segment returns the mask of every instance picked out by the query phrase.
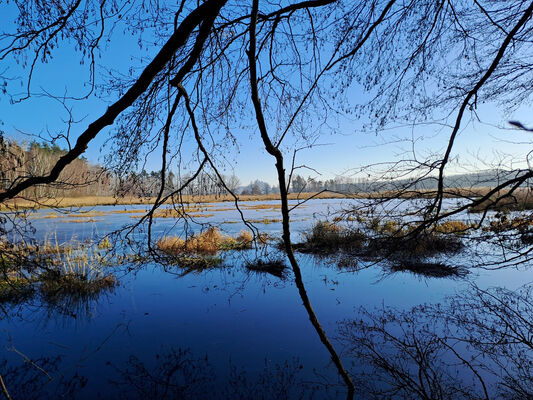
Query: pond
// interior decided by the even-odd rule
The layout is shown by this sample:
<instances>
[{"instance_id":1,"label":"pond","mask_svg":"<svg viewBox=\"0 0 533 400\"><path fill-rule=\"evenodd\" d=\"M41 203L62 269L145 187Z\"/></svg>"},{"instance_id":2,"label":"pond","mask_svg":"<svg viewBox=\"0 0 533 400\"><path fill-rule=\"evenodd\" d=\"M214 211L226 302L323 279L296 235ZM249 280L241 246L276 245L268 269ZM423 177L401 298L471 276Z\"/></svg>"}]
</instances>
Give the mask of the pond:
<instances>
[{"instance_id":1,"label":"pond","mask_svg":"<svg viewBox=\"0 0 533 400\"><path fill-rule=\"evenodd\" d=\"M2 304L0 373L13 399L72 398L80 399L113 398L203 399L236 398L346 398L346 391L328 354L312 326L290 272L281 277L249 270L245 264L256 256L255 249L226 252L222 266L185 274L175 266L146 261L139 268L105 266L117 277L118 285L97 295L73 300L69 304L39 300ZM515 324L532 336L530 320L521 321L523 313L530 312L531 299L522 286L532 280L531 270L525 268L479 269L462 252L446 260L468 266L469 272L465 277L427 278L408 272L389 273L378 261L360 269L339 268L330 259L297 252L307 292L319 320L359 388L357 398L418 398L454 388L455 392L440 398L482 398L486 389L491 398L503 394L501 381L521 380L526 392L531 379L518 367L526 360L531 361L533 347L502 349L502 353L486 352L481 343L467 343L467 335L483 335L482 327L486 325L488 334L494 336L506 318L519 320ZM64 242L74 239L81 241L105 235L137 220L147 206L98 206L61 213L40 209L28 218L36 229L36 239ZM347 200L312 200L295 209L291 214L294 241L330 212L351 206ZM217 225L227 234L236 234L246 227L230 202L199 205L194 220ZM245 217L271 236L282 235L277 202L241 203ZM202 225L185 226L174 218L154 218L153 237L182 233L186 228L197 232ZM514 301L517 311L506 316L494 315L491 300L505 308L506 301ZM263 251L276 258L284 257L272 242ZM451 351L451 337L463 333L466 339L456 337ZM420 357L410 352L418 346ZM461 322L456 310L460 310L465 320ZM413 344L404 338L418 338ZM467 312L477 308L477 316ZM420 379L420 370L428 375ZM500 371L506 362L507 372Z\"/></svg>"}]
</instances>

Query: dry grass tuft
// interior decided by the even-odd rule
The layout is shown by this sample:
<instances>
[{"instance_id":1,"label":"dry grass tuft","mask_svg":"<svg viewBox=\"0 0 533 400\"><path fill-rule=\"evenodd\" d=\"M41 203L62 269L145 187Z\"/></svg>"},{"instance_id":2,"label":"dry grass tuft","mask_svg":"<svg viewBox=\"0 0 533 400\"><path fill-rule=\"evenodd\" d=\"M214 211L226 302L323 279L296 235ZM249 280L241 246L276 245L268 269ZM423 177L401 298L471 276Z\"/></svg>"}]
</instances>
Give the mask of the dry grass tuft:
<instances>
[{"instance_id":1,"label":"dry grass tuft","mask_svg":"<svg viewBox=\"0 0 533 400\"><path fill-rule=\"evenodd\" d=\"M98 244L98 249L109 249L113 246L112 245L110 241L109 238L105 237L107 238L102 239Z\"/></svg>"},{"instance_id":2,"label":"dry grass tuft","mask_svg":"<svg viewBox=\"0 0 533 400\"><path fill-rule=\"evenodd\" d=\"M428 257L443 254L454 254L463 248L463 243L458 235L447 235L436 232L423 232L415 236L407 236L408 231L395 221L389 222L379 222L372 225L377 235L371 237L367 231L363 231L322 221L314 225L310 232L304 235L304 242L294 245L295 250L324 256L333 256L339 260L347 257L351 260L350 265L354 264L353 257L376 259L387 259L394 262L394 265L412 266L414 271L418 266L421 271L425 268L429 269L432 265L423 261ZM453 223L442 228L448 230L459 227L464 228L461 224Z\"/></svg>"},{"instance_id":3,"label":"dry grass tuft","mask_svg":"<svg viewBox=\"0 0 533 400\"><path fill-rule=\"evenodd\" d=\"M325 221L318 221L312 228L310 232L304 234L304 242L293 246L300 252L317 253L326 253L335 252L341 249L348 251L360 250L366 238L364 234L357 230L348 229L339 225Z\"/></svg>"},{"instance_id":4,"label":"dry grass tuft","mask_svg":"<svg viewBox=\"0 0 533 400\"><path fill-rule=\"evenodd\" d=\"M214 255L221 250L239 250L251 248L253 239L251 232L243 230L236 238L224 235L215 227L211 227L205 231L191 236L185 240L179 237L173 236L167 236L159 239L156 246L159 250L168 255L199 254L210 255Z\"/></svg>"},{"instance_id":5,"label":"dry grass tuft","mask_svg":"<svg viewBox=\"0 0 533 400\"><path fill-rule=\"evenodd\" d=\"M435 227L435 231L439 233L447 234L451 233L456 234L464 234L475 226L472 224L467 224L461 221L457 220L452 220L450 221L446 221L439 224Z\"/></svg>"},{"instance_id":6,"label":"dry grass tuft","mask_svg":"<svg viewBox=\"0 0 533 400\"><path fill-rule=\"evenodd\" d=\"M282 205L278 204L250 204L252 205L246 204L241 205L241 207L245 209L256 210L280 210Z\"/></svg>"},{"instance_id":7,"label":"dry grass tuft","mask_svg":"<svg viewBox=\"0 0 533 400\"><path fill-rule=\"evenodd\" d=\"M81 218L79 219L61 219L60 222L69 223L89 223L103 221L105 220L102 218L87 218L85 219Z\"/></svg>"},{"instance_id":8,"label":"dry grass tuft","mask_svg":"<svg viewBox=\"0 0 533 400\"><path fill-rule=\"evenodd\" d=\"M272 218L264 218L260 219L251 219L247 221L251 223L265 224L278 223L282 222L282 220L280 219Z\"/></svg>"},{"instance_id":9,"label":"dry grass tuft","mask_svg":"<svg viewBox=\"0 0 533 400\"><path fill-rule=\"evenodd\" d=\"M153 218L172 218L176 219L185 218L206 218L210 217L214 215L213 213L205 213L206 209L196 208L191 208L179 209L169 208L167 209L162 209L156 210L153 214ZM131 218L142 218L142 215L132 215Z\"/></svg>"}]
</instances>

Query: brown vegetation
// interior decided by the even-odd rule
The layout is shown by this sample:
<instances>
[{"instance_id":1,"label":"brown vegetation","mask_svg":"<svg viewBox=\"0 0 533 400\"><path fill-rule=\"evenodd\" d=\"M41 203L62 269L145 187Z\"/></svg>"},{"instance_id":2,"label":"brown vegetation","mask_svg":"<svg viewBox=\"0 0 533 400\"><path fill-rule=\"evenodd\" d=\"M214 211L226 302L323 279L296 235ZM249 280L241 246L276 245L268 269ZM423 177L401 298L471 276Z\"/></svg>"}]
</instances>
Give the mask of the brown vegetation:
<instances>
[{"instance_id":1,"label":"brown vegetation","mask_svg":"<svg viewBox=\"0 0 533 400\"><path fill-rule=\"evenodd\" d=\"M302 252L317 253L330 253L335 252L341 249L345 251L355 251L361 249L366 239L366 235L358 230L354 230L332 223L325 221L319 221L314 225L309 233L304 234L304 242L294 245L295 250Z\"/></svg>"},{"instance_id":2,"label":"brown vegetation","mask_svg":"<svg viewBox=\"0 0 533 400\"><path fill-rule=\"evenodd\" d=\"M502 191L494 195L489 199L476 206L468 208L470 212L484 212L485 210L506 211L521 211L533 209L533 194L529 189L521 188L509 194L509 191Z\"/></svg>"},{"instance_id":3,"label":"brown vegetation","mask_svg":"<svg viewBox=\"0 0 533 400\"><path fill-rule=\"evenodd\" d=\"M85 275L74 273L61 274L55 271L53 272L47 272L41 275L39 279L41 283L39 289L44 296L49 297L60 297L65 295L92 296L104 291L112 290L118 283L115 277L111 275L98 276L90 279Z\"/></svg>"},{"instance_id":4,"label":"brown vegetation","mask_svg":"<svg viewBox=\"0 0 533 400\"><path fill-rule=\"evenodd\" d=\"M57 207L62 208L108 205L152 205L156 198L131 196L118 197L108 196L81 196L75 197L42 198L37 201L23 198L18 198L0 204L0 210L51 208ZM315 199L333 199L337 198L360 199L376 199L397 196L401 198L431 198L436 192L432 190L420 190L415 192L403 193L389 191L351 194L345 194L328 192L316 193L288 193L288 200L301 200L311 197ZM183 204L186 206L204 203L233 202L234 198L230 195L182 195ZM450 198L480 197L488 192L490 188L477 188L471 189L449 188L443 196ZM263 201L280 200L279 194L273 192L272 194L250 195L238 195L239 201L253 201L258 202ZM260 210L265 209L280 210L279 204L251 205L242 204L243 208ZM471 208L471 212L476 212L484 207ZM526 207L531 207L531 195L528 199ZM124 210L128 212L134 213L138 210ZM164 204L172 204L172 200L170 199ZM202 207L209 207L209 204L202 204ZM221 209L218 211L224 211L232 209ZM516 197L521 198L520 193Z\"/></svg>"},{"instance_id":5,"label":"brown vegetation","mask_svg":"<svg viewBox=\"0 0 533 400\"><path fill-rule=\"evenodd\" d=\"M36 293L40 293L46 301L67 301L66 297L80 299L94 297L101 292L113 289L118 283L114 276L103 272L102 265L105 256L98 251L109 247L104 239L96 248L84 246L74 242L62 244L54 243L49 240L40 245L12 244L5 242L0 243L1 254L0 261L0 303L20 303L31 299Z\"/></svg>"},{"instance_id":6,"label":"brown vegetation","mask_svg":"<svg viewBox=\"0 0 533 400\"><path fill-rule=\"evenodd\" d=\"M81 196L78 197L42 198L38 202L30 200L19 198L0 204L0 210L35 208L46 208L59 207L63 208L108 205L152 205L156 198L152 197L143 197L127 196L118 198L111 196ZM206 203L233 202L234 198L229 195L204 195L200 196L188 195L183 195L182 197L184 206ZM271 194L267 195L238 195L239 201L260 201L279 200L279 194ZM325 199L330 198L344 198L351 197L334 193L322 193L315 197ZM307 192L305 196L294 194L289 194L289 200L303 199L314 194ZM273 205L266 205L267 208L279 209L279 206ZM254 205L243 205L243 207L254 208ZM172 204L170 198L165 204ZM209 206L202 204L202 208Z\"/></svg>"},{"instance_id":7,"label":"brown vegetation","mask_svg":"<svg viewBox=\"0 0 533 400\"><path fill-rule=\"evenodd\" d=\"M366 230L350 228L333 223L322 221L316 223L308 234L304 234L304 242L293 245L297 251L323 255L333 255L338 256L341 251L344 256L348 255L359 257L377 259L387 259L395 261L395 265L402 265L404 269L411 266L411 270L421 269L425 266L433 266L422 261L424 258L442 254L452 254L458 252L463 246L460 238L455 235L445 235L443 231L457 233L451 228L464 228L463 223L452 221L439 231L425 231L411 237L408 230L403 229L397 221L386 221L374 225L373 233L367 226ZM428 267L428 275L432 273Z\"/></svg>"},{"instance_id":8,"label":"brown vegetation","mask_svg":"<svg viewBox=\"0 0 533 400\"><path fill-rule=\"evenodd\" d=\"M281 219L275 218L263 218L261 219L248 219L248 222L253 223L262 224L281 223L282 221Z\"/></svg>"},{"instance_id":9,"label":"brown vegetation","mask_svg":"<svg viewBox=\"0 0 533 400\"><path fill-rule=\"evenodd\" d=\"M167 236L158 240L157 244L157 248L164 253L168 255L198 254L213 255L222 250L238 250L251 248L253 238L251 233L247 231L242 231L236 238L224 235L215 227L211 227L205 231L189 237L185 239L175 236Z\"/></svg>"}]
</instances>

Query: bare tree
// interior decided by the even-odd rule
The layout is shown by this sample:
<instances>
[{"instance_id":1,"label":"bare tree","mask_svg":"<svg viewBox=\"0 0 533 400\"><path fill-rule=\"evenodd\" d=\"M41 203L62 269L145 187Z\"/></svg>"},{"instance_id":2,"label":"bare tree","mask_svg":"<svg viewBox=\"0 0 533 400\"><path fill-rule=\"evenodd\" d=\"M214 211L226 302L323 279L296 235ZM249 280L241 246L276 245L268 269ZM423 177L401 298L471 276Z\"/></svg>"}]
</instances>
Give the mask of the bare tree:
<instances>
[{"instance_id":1,"label":"bare tree","mask_svg":"<svg viewBox=\"0 0 533 400\"><path fill-rule=\"evenodd\" d=\"M306 180L297 179L296 169L310 167L295 164L297 149L312 146L323 133L333 133L330 123L340 114L352 115L378 131L400 122L415 125L429 122L444 125L445 149L421 160L416 156L398 161L382 175L385 181L399 184L375 200L382 203L409 197L430 197L417 212L421 217L409 235L420 234L440 221L495 198L507 198L527 184L533 173L529 165L479 196L463 195L466 201L450 210L443 209L445 171L453 156L457 137L469 114L474 119L480 102L504 103L510 109L531 99L531 41L533 2L523 0L462 2L458 0L420 1L373 0L369 1L313 0L276 4L254 0L246 4L224 0L208 0L197 4L183 1L175 5L140 1L124 6L116 1L55 3L15 2L19 10L16 31L0 35L0 61L13 57L29 66L24 95L14 100L32 101L33 74L39 59L52 62L54 49L68 39L75 42L82 60L88 61L91 92L96 85L116 100L74 138L65 135L69 150L46 168L32 175L9 177L0 194L2 204L23 194L25 190L54 183L84 152L93 139L111 126L111 154L106 165L122 177L139 170L153 152L161 155L154 207L138 224L148 222L148 245L151 249L151 225L154 211L168 199L178 199L199 179L201 188L211 187L210 176L238 202L234 183L222 174L224 167L231 167L231 157L239 148L239 132L244 128L260 139L263 148L274 160L280 195L284 247L294 273L296 284L311 321L348 388L348 398L354 394L354 385L314 312L302 281L301 272L292 248L288 194L291 185L301 191ZM137 35L149 30L149 38L140 44L150 46L154 56L135 77L112 75L106 85L97 81L95 71L99 67L97 53L105 50L102 41L118 28ZM426 193L415 187L425 177L437 182L435 190ZM359 88L370 100L360 104L349 97L350 88ZM180 183L171 190L167 187L171 171L177 171ZM185 142L192 143L193 151L185 151ZM87 93L68 101L83 101ZM89 16L95 23L86 25Z\"/></svg>"}]
</instances>

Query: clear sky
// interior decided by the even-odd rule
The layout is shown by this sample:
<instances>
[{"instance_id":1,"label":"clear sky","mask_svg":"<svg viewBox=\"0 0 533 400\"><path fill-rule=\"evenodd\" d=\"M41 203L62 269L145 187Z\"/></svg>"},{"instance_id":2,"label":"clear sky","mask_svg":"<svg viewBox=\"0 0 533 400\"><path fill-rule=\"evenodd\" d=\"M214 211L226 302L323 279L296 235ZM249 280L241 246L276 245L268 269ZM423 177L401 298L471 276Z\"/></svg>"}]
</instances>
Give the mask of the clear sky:
<instances>
[{"instance_id":1,"label":"clear sky","mask_svg":"<svg viewBox=\"0 0 533 400\"><path fill-rule=\"evenodd\" d=\"M341 117L337 122L335 135L329 132L318 139L315 147L299 152L296 164L311 167L321 174L320 179L328 179L343 173L352 173L364 165L393 161L408 157L413 145L410 139L415 138L415 147L419 158L430 153L443 152L451 129L447 127L430 126L402 127L392 128L377 134L361 132L361 123ZM87 91L88 66L80 64L71 44L63 43L49 63L37 63L30 92L35 94L30 100L12 103L7 96L0 95L0 114L1 128L8 136L20 141L33 139L25 134L46 136L65 131L69 115L60 101L41 95L46 92L58 96L78 96ZM533 126L533 114L528 104L510 115L506 115L495 105L487 104L477 110L485 123L474 122L466 118L454 152L460 163L450 166L450 172L462 172L462 167L468 168L474 161L483 169L483 162L489 163L504 154L511 154L523 160L512 166L524 167L524 156L531 146L531 134L500 129L496 126L508 126L505 121L518 120L529 126ZM236 131L234 135L238 138L240 152L229 156L229 165L244 185L257 178L275 184L274 159L265 152L256 132ZM154 54L150 47L140 50L136 38L117 30L99 56L98 64L127 74L129 68L146 64ZM71 127L71 138L75 138L116 99L116 95L97 92L84 101L68 101L74 120L79 121ZM103 155L107 154L104 144L109 134L109 129L102 132L91 143L85 155L92 162L101 162ZM22 78L28 74L28 69L9 57L0 62L0 76ZM3 6L0 15L0 29L8 31L13 27L13 3ZM20 86L20 79L6 81L9 94L24 93L26 87ZM160 156L157 154L148 159L147 170L159 169ZM348 97L356 101L363 95L356 87L348 89ZM107 72L103 67L96 70L97 81L102 81ZM300 174L318 176L315 171L300 169ZM63 147L67 147L64 141L58 143ZM274 120L266 124L275 124Z\"/></svg>"}]
</instances>

